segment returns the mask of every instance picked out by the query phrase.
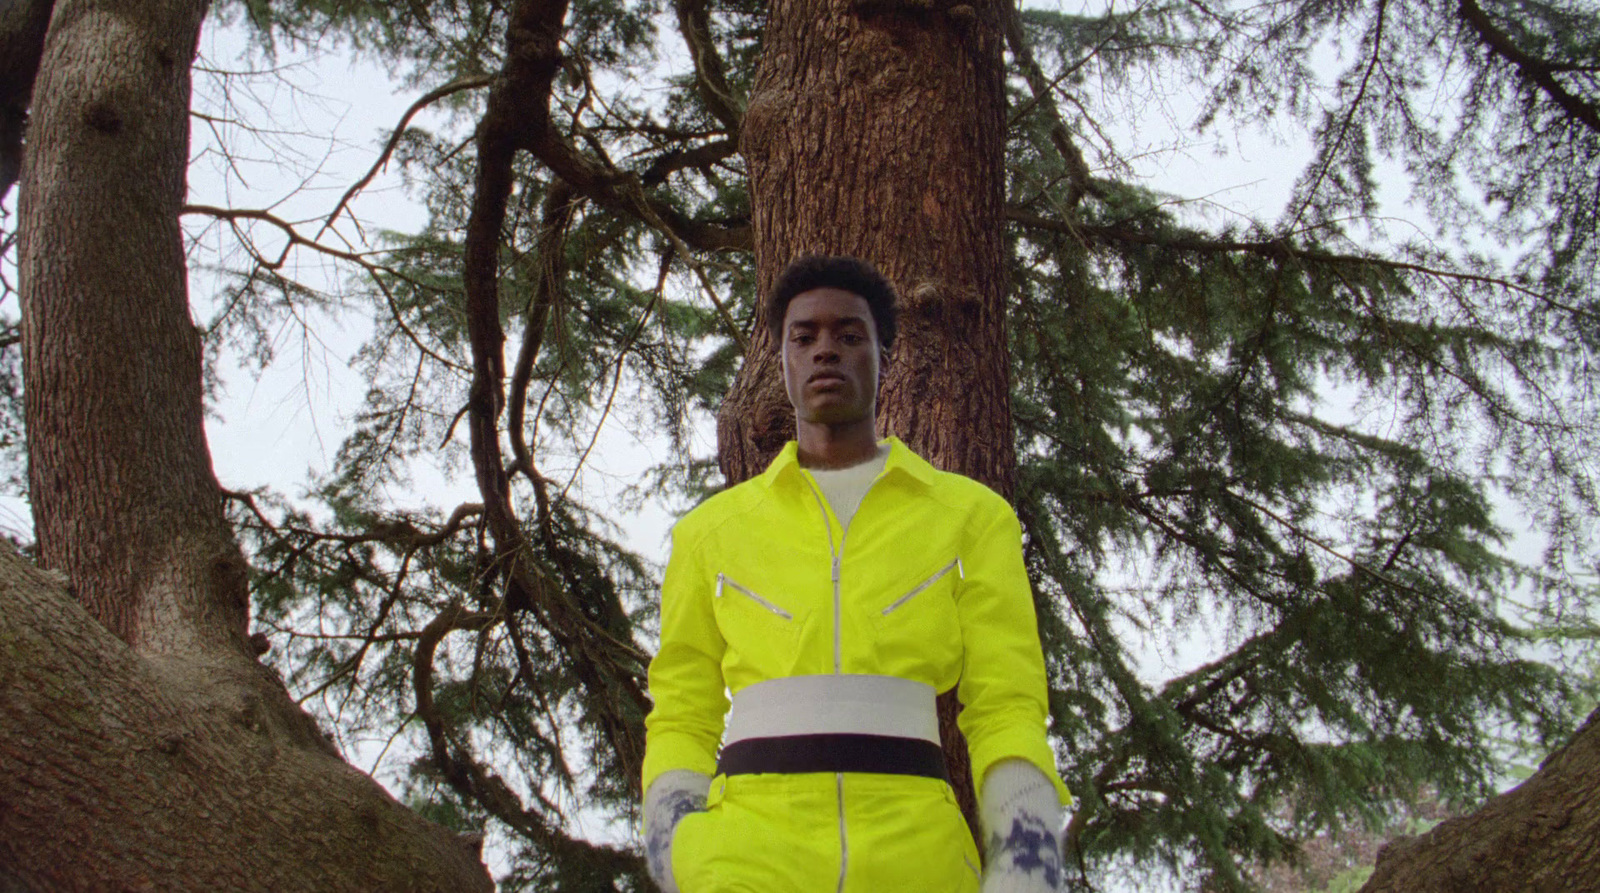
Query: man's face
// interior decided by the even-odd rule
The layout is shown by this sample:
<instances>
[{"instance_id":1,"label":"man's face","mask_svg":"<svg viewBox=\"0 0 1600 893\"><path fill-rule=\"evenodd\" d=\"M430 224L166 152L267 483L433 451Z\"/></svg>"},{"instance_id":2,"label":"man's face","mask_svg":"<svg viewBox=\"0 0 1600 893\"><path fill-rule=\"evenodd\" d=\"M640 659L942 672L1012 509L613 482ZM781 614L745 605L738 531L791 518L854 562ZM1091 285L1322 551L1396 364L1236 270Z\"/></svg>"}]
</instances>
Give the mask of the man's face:
<instances>
[{"instance_id":1,"label":"man's face","mask_svg":"<svg viewBox=\"0 0 1600 893\"><path fill-rule=\"evenodd\" d=\"M881 357L875 324L868 303L857 294L834 288L820 288L798 294L787 306L783 327L782 362L787 393L799 421L833 425L869 420L874 416Z\"/></svg>"}]
</instances>

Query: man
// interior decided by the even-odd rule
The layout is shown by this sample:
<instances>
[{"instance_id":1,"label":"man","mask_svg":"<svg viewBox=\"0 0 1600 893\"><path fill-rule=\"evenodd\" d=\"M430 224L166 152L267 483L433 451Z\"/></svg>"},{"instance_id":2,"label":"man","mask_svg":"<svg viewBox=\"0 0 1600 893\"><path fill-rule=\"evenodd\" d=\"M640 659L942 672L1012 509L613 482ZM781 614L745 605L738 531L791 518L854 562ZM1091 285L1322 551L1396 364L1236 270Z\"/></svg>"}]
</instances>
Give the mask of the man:
<instances>
[{"instance_id":1,"label":"man","mask_svg":"<svg viewBox=\"0 0 1600 893\"><path fill-rule=\"evenodd\" d=\"M1058 890L1063 882L1057 836L1067 795L1046 737L1046 680L1016 517L1005 500L972 479L936 470L894 438L875 438L876 396L896 327L893 287L868 263L846 257L805 257L787 267L767 299L766 313L781 355L785 387L796 414L797 434L763 474L710 498L677 523L662 592L660 651L650 666L651 711L643 773L646 847L652 875L666 891L780 893L935 891L1018 893ZM935 706L936 694L955 687L964 707L960 717L979 790L986 855L984 871L945 774Z\"/></svg>"}]
</instances>

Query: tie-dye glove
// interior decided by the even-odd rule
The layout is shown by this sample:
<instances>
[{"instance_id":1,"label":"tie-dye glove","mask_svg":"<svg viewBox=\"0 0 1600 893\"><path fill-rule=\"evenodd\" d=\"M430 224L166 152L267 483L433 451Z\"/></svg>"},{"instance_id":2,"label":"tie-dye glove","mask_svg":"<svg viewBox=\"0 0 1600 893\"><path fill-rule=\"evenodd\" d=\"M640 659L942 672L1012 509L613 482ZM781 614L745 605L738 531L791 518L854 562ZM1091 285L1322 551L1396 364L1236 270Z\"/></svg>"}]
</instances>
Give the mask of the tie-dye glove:
<instances>
[{"instance_id":1,"label":"tie-dye glove","mask_svg":"<svg viewBox=\"0 0 1600 893\"><path fill-rule=\"evenodd\" d=\"M1056 893L1065 887L1064 864L1059 838L1063 815L1056 791L1050 780L1034 765L1022 759L1006 759L995 764L986 772L981 795L980 819L984 832L986 862L981 893Z\"/></svg>"},{"instance_id":2,"label":"tie-dye glove","mask_svg":"<svg viewBox=\"0 0 1600 893\"><path fill-rule=\"evenodd\" d=\"M652 783L644 798L644 831L648 871L664 893L679 893L672 871L671 849L673 836L679 821L687 814L705 810L711 780L708 776L691 770L669 770L658 776Z\"/></svg>"}]
</instances>

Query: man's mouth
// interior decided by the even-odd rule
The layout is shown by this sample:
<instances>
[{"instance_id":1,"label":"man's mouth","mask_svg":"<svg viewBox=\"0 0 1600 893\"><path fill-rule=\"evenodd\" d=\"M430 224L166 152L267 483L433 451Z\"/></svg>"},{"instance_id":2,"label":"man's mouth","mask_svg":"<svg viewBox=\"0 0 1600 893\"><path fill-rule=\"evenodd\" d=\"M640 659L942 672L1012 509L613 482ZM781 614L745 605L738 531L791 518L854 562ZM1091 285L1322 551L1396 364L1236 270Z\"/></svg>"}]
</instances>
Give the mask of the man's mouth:
<instances>
[{"instance_id":1,"label":"man's mouth","mask_svg":"<svg viewBox=\"0 0 1600 893\"><path fill-rule=\"evenodd\" d=\"M837 373L825 372L820 372L811 376L808 380L808 384L815 385L842 384L846 382L845 377Z\"/></svg>"}]
</instances>

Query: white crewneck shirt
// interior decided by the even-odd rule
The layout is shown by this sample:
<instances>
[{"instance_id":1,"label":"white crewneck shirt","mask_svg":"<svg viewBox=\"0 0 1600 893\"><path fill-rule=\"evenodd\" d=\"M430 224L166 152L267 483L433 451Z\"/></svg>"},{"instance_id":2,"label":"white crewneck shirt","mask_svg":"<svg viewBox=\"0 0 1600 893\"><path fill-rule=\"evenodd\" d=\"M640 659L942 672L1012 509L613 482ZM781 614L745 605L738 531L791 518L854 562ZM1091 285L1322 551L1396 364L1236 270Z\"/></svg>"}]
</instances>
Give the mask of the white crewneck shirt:
<instances>
[{"instance_id":1,"label":"white crewneck shirt","mask_svg":"<svg viewBox=\"0 0 1600 893\"><path fill-rule=\"evenodd\" d=\"M847 529L872 483L885 468L890 449L888 442L878 442L875 455L862 462L842 469L807 468L843 528Z\"/></svg>"}]
</instances>

